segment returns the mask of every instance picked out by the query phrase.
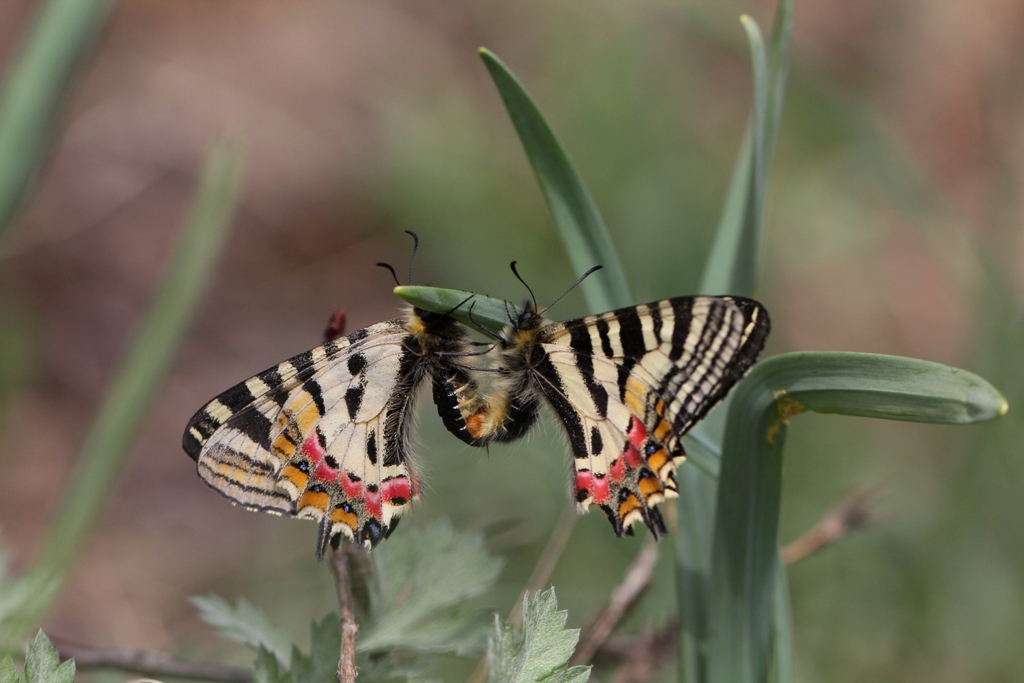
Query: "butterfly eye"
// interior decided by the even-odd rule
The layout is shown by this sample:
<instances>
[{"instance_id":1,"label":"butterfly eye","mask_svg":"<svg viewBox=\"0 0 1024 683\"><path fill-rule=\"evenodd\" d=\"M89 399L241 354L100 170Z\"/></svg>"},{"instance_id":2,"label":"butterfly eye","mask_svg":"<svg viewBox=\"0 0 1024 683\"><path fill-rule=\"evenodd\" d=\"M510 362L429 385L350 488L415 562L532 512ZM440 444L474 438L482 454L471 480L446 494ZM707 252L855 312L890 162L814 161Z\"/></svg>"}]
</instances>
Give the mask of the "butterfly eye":
<instances>
[{"instance_id":1,"label":"butterfly eye","mask_svg":"<svg viewBox=\"0 0 1024 683\"><path fill-rule=\"evenodd\" d=\"M297 466L297 467L302 473L309 474L309 464L305 460L301 460Z\"/></svg>"},{"instance_id":2,"label":"butterfly eye","mask_svg":"<svg viewBox=\"0 0 1024 683\"><path fill-rule=\"evenodd\" d=\"M653 442L648 442L645 448L645 452L646 456L650 456L657 452L658 448Z\"/></svg>"},{"instance_id":3,"label":"butterfly eye","mask_svg":"<svg viewBox=\"0 0 1024 683\"><path fill-rule=\"evenodd\" d=\"M324 487L319 484L315 484L309 487L309 491L313 493L324 493L325 491Z\"/></svg>"}]
</instances>

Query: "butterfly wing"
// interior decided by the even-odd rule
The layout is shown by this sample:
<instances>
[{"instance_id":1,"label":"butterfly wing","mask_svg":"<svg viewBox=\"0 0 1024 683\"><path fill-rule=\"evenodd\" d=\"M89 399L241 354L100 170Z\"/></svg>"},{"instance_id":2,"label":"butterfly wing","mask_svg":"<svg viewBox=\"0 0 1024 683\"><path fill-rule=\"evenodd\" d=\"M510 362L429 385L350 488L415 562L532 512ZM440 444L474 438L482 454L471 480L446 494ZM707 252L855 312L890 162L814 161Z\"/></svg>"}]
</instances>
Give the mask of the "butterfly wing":
<instances>
[{"instance_id":1,"label":"butterfly wing","mask_svg":"<svg viewBox=\"0 0 1024 683\"><path fill-rule=\"evenodd\" d=\"M656 535L666 529L655 506L665 498L677 495L674 469L685 458L682 436L714 407L749 370L762 349L770 327L767 311L758 303L746 298L701 296L668 299L547 326L538 331L545 357L533 366L536 386L546 396L566 429L574 458L576 499L584 511L594 502L605 511L618 535L635 523L642 520Z\"/></svg>"},{"instance_id":2,"label":"butterfly wing","mask_svg":"<svg viewBox=\"0 0 1024 683\"><path fill-rule=\"evenodd\" d=\"M428 356L420 352L418 337L409 333L410 320L396 319L373 325L284 362L229 389L199 410L189 423L183 441L184 450L196 461L200 478L234 503L250 509L313 519L321 523L317 554L321 558L330 539L338 533L372 547L389 534L408 503L416 496L418 485L408 463L408 431L415 388L427 369Z\"/></svg>"}]
</instances>

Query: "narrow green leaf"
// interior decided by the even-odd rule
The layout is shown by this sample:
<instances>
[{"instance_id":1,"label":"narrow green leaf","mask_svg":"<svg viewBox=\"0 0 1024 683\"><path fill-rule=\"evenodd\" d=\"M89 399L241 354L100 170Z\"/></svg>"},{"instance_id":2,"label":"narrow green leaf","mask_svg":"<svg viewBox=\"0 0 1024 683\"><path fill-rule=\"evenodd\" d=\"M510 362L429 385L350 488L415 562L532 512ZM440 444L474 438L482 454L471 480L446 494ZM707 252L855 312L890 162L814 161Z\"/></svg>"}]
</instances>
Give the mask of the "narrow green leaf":
<instances>
[{"instance_id":1,"label":"narrow green leaf","mask_svg":"<svg viewBox=\"0 0 1024 683\"><path fill-rule=\"evenodd\" d=\"M554 587L535 596L524 595L523 622L521 637L516 639L511 627L502 624L496 615L494 630L488 649L488 683L583 683L589 679L591 667L585 666L567 667L579 638L579 629L564 629L567 618L567 611L558 611Z\"/></svg>"},{"instance_id":2,"label":"narrow green leaf","mask_svg":"<svg viewBox=\"0 0 1024 683\"><path fill-rule=\"evenodd\" d=\"M86 437L40 559L30 573L36 579L57 586L85 542L115 483L152 399L158 390L195 309L229 226L241 175L242 165L240 155L232 146L220 143L211 151L202 174L196 199L167 273L126 357L113 380L102 405ZM22 634L46 609L55 594L51 589L25 605L2 626L5 633Z\"/></svg>"},{"instance_id":3,"label":"narrow green leaf","mask_svg":"<svg viewBox=\"0 0 1024 683\"><path fill-rule=\"evenodd\" d=\"M775 620L778 561L778 527L780 508L782 451L790 418L807 411L946 424L964 424L993 419L1005 413L1008 405L1002 395L986 381L970 372L921 360L881 355L830 352L785 354L762 361L736 389L728 414L720 475L712 563L713 586L710 611L712 634L709 651L710 681L766 681L769 669L772 627Z\"/></svg>"},{"instance_id":4,"label":"narrow green leaf","mask_svg":"<svg viewBox=\"0 0 1024 683\"><path fill-rule=\"evenodd\" d=\"M35 640L27 646L25 664L25 678L27 683L72 683L75 671L74 661L70 660L61 664L57 648L53 646L41 629L37 634Z\"/></svg>"},{"instance_id":5,"label":"narrow green leaf","mask_svg":"<svg viewBox=\"0 0 1024 683\"><path fill-rule=\"evenodd\" d=\"M773 683L793 683L795 679L795 669L793 659L793 628L788 580L779 555L777 553L776 558L774 609L774 620L772 636L773 640L773 649L772 664L774 672Z\"/></svg>"},{"instance_id":6,"label":"narrow green leaf","mask_svg":"<svg viewBox=\"0 0 1024 683\"><path fill-rule=\"evenodd\" d=\"M715 239L701 282L701 293L753 296L756 290L764 224L764 203L768 169L775 147L788 67L788 44L792 19L792 0L782 0L774 22L770 68L759 29L749 17L742 17L751 50L754 92L751 118L730 181ZM691 472L686 487L688 495L710 506L702 513L695 512L691 504L681 511L676 543L680 563L677 567L677 593L679 597L681 617L702 621L683 626L681 633L680 683L705 683L709 674L707 639L710 633L711 607L711 526L719 527L721 522L710 513L717 496L720 445L725 427L725 418L731 396L687 437L692 461L707 477Z\"/></svg>"},{"instance_id":7,"label":"narrow green leaf","mask_svg":"<svg viewBox=\"0 0 1024 683\"><path fill-rule=\"evenodd\" d=\"M114 0L50 0L41 5L30 32L13 61L0 95L0 239L4 235L28 196L48 155L61 105L69 90L69 84L107 21Z\"/></svg>"},{"instance_id":8,"label":"narrow green leaf","mask_svg":"<svg viewBox=\"0 0 1024 683\"><path fill-rule=\"evenodd\" d=\"M685 465L676 473L680 496L676 501L678 528L674 543L676 554L675 570L680 620L680 681L689 682L705 681L707 677L707 642L709 637L708 596L711 589L711 544L714 521L716 482L703 472ZM717 478L717 462L715 472Z\"/></svg>"},{"instance_id":9,"label":"narrow green leaf","mask_svg":"<svg viewBox=\"0 0 1024 683\"><path fill-rule=\"evenodd\" d=\"M290 662L291 642L285 629L272 625L264 613L245 598L240 598L234 606L219 596L213 594L206 596L193 596L190 600L198 609L200 619L216 628L221 636L257 651L262 649L272 653L282 668L287 668Z\"/></svg>"},{"instance_id":10,"label":"narrow green leaf","mask_svg":"<svg viewBox=\"0 0 1024 683\"><path fill-rule=\"evenodd\" d=\"M731 180L718 229L702 282L701 293L753 296L755 291L764 223L764 202L769 143L774 148L775 131L767 132L765 128L769 91L767 57L760 30L751 18L744 14L742 21L751 49L754 92L752 115Z\"/></svg>"},{"instance_id":11,"label":"narrow green leaf","mask_svg":"<svg viewBox=\"0 0 1024 683\"><path fill-rule=\"evenodd\" d=\"M598 263L605 268L580 285L591 312L603 312L635 303L613 242L596 206L559 140L532 98L512 72L490 51L481 48L480 54L500 94L539 183L576 273L580 275Z\"/></svg>"},{"instance_id":12,"label":"narrow green leaf","mask_svg":"<svg viewBox=\"0 0 1024 683\"><path fill-rule=\"evenodd\" d=\"M488 335L497 333L510 322L509 317L516 307L503 300L464 291L421 286L399 286L394 289L395 295L414 306L433 313L446 314L459 322Z\"/></svg>"}]
</instances>

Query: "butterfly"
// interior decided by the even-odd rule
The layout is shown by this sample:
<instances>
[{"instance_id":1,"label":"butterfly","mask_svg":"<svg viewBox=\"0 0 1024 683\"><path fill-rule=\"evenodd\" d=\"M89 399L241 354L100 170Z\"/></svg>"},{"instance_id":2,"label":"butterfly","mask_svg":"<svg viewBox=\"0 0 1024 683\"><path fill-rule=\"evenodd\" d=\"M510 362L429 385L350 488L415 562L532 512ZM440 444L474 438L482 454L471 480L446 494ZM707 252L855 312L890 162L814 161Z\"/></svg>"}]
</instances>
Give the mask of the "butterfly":
<instances>
[{"instance_id":1,"label":"butterfly","mask_svg":"<svg viewBox=\"0 0 1024 683\"><path fill-rule=\"evenodd\" d=\"M632 525L642 520L655 537L667 533L663 518L656 505L679 494L674 472L684 459L683 436L714 407L751 368L763 348L770 329L769 314L759 302L738 296L692 296L666 299L563 322L546 321L533 299L511 314L509 325L495 334L498 378L485 398L478 393L459 410L449 406L448 430L474 447L517 439L536 421L542 401L550 405L566 433L574 464L573 493L581 514L594 503L606 513L617 535L632 534Z\"/></svg>"},{"instance_id":2,"label":"butterfly","mask_svg":"<svg viewBox=\"0 0 1024 683\"><path fill-rule=\"evenodd\" d=\"M189 421L183 437L183 450L196 461L199 477L233 503L251 510L311 519L319 523L316 557L321 560L328 544L339 535L372 548L391 533L420 489L408 442L417 387L430 375L443 420L451 421L451 410L477 410L479 387L472 375L473 355L467 329L448 316L410 307L404 317L375 324L291 358L232 387L204 405ZM327 334L332 335L342 323L336 313Z\"/></svg>"}]
</instances>

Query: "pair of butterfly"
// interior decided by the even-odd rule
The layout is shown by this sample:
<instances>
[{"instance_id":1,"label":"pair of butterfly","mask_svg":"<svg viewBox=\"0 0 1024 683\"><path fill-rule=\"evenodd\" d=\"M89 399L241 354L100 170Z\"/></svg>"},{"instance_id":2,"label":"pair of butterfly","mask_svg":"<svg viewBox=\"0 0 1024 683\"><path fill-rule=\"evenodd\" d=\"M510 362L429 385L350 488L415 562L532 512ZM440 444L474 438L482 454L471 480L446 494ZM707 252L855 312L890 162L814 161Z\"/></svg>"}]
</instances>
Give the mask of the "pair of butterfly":
<instances>
[{"instance_id":1,"label":"pair of butterfly","mask_svg":"<svg viewBox=\"0 0 1024 683\"><path fill-rule=\"evenodd\" d=\"M510 313L508 325L494 335L494 368L480 367L466 328L450 317L410 307L404 317L375 324L291 358L229 389L198 410L186 428L182 447L197 463L200 478L231 501L248 509L312 519L320 523L316 557L321 559L329 542L340 536L372 548L391 533L420 489L408 449L412 410L417 387L429 376L437 409L447 429L467 444L480 446L517 439L536 421L542 402L549 403L566 432L575 468L573 493L581 514L594 503L605 512L618 536L632 533L632 525L641 520L656 537L667 532L658 504L679 494L674 472L684 458L683 437L747 373L761 351L770 328L768 313L757 301L739 297L692 296L667 299L564 322L547 322L532 300ZM486 371L497 373L485 395L478 378Z\"/></svg>"}]
</instances>

